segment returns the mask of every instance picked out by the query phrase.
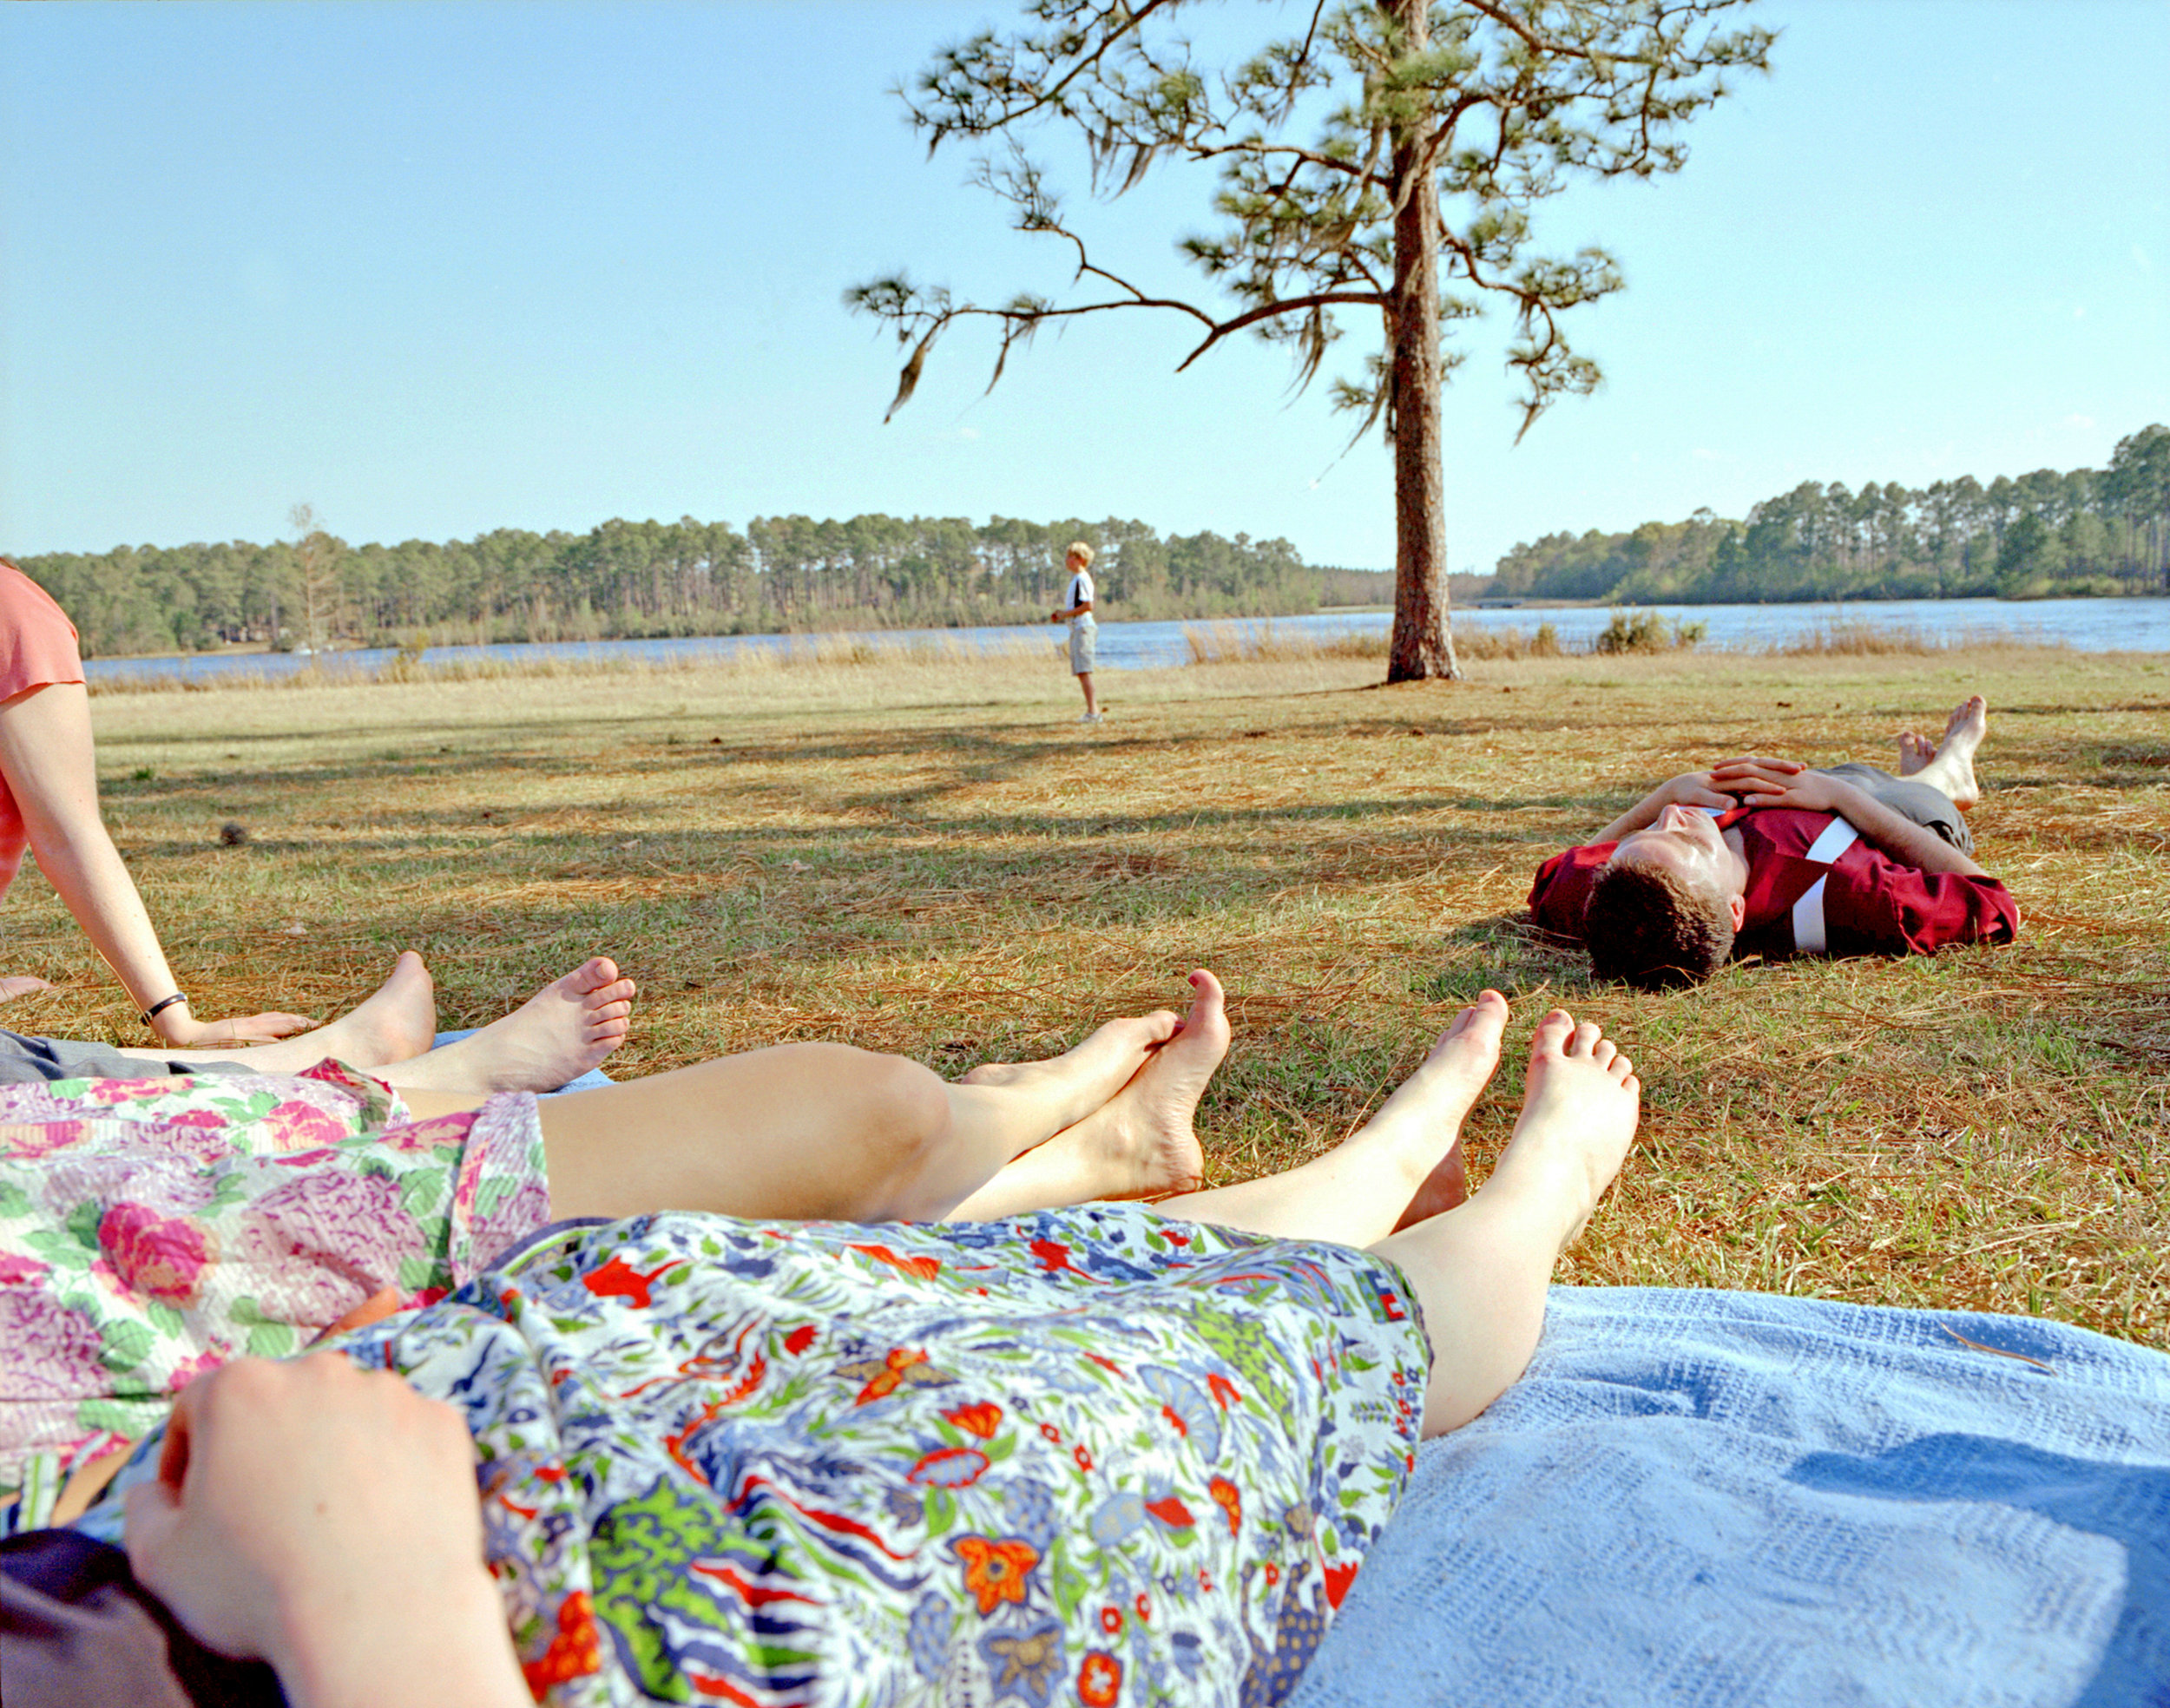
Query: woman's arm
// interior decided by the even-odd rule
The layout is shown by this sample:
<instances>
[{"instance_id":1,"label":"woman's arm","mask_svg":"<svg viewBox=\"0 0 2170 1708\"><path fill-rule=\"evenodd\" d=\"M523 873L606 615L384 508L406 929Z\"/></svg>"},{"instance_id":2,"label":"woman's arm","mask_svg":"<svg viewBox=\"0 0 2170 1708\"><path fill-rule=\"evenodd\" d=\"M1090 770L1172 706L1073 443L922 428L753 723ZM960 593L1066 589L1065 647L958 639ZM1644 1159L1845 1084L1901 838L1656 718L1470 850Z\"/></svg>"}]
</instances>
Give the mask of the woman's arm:
<instances>
[{"instance_id":1,"label":"woman's arm","mask_svg":"<svg viewBox=\"0 0 2170 1708\"><path fill-rule=\"evenodd\" d=\"M101 818L97 797L95 752L86 687L81 683L56 683L31 689L0 703L0 768L22 813L30 844L42 870L140 1009L147 1009L179 991L141 898ZM165 1008L151 1024L168 1043L183 1048L277 1038L310 1026L306 1016L271 1013L208 1023L194 1019L185 1002Z\"/></svg>"},{"instance_id":2,"label":"woman's arm","mask_svg":"<svg viewBox=\"0 0 2170 1708\"><path fill-rule=\"evenodd\" d=\"M243 1358L193 1383L177 1399L156 1481L128 1491L125 1542L135 1573L205 1645L228 1655L268 1660L296 1708L363 1708L397 1702L403 1708L525 1708L532 1702L510 1639L503 1606L485 1564L471 1442L457 1413L385 1371L363 1373L338 1354L316 1354L288 1364Z\"/></svg>"}]
</instances>

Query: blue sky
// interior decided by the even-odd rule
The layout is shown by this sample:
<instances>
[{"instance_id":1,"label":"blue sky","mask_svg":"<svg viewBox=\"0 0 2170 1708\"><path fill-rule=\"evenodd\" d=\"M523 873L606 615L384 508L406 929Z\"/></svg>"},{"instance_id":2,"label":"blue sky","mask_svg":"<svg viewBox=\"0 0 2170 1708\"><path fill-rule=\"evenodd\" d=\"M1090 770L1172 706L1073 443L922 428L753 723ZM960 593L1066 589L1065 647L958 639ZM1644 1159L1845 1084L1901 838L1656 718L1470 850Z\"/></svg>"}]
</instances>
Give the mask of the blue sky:
<instances>
[{"instance_id":1,"label":"blue sky","mask_svg":"<svg viewBox=\"0 0 2170 1708\"><path fill-rule=\"evenodd\" d=\"M1242 341L1174 376L1187 342L1174 319L1108 315L1042 339L983 397L992 340L962 329L938 349L916 401L884 428L898 352L839 304L847 285L895 267L990 299L1061 282L1059 256L1013 233L949 152L930 163L889 92L939 44L1008 13L984 3L330 3L0 6L0 549L24 553L279 535L299 501L349 541L462 537L499 526L582 530L609 516L900 514L1134 516L1163 530L1286 535L1312 562L1386 566L1393 555L1390 470L1375 440L1351 452L1322 386L1292 400L1282 355ZM1630 288L1575 325L1608 378L1595 397L1561 403L1517 447L1500 318L1477 325L1447 399L1450 555L1478 572L1519 539L1746 506L1805 479L1926 481L2105 463L2118 437L2170 415L2170 140L2158 79L2170 56L2170 5L2134 0L1764 0L1776 73L1696 124L1680 177L1577 192L1547 207L1539 231L1560 247L1601 240L1621 259ZM1107 253L1150 283L1195 286L1172 240L1209 222L1202 186L1177 178L1098 207L1076 182L1070 207Z\"/></svg>"}]
</instances>

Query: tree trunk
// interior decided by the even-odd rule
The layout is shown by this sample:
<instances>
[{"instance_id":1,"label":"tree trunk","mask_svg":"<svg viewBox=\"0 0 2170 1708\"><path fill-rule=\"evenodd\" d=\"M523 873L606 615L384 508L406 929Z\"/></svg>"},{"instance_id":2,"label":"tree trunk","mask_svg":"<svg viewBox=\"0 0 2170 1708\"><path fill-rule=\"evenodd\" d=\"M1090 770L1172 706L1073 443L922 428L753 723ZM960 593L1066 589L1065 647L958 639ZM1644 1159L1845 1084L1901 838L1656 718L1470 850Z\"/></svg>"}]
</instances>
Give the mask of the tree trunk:
<instances>
[{"instance_id":1,"label":"tree trunk","mask_svg":"<svg viewBox=\"0 0 2170 1708\"><path fill-rule=\"evenodd\" d=\"M1443 517L1439 298L1437 260L1439 233L1436 178L1423 148L1427 122L1421 114L1395 139L1394 168L1397 186L1410 187L1394 222L1395 306L1391 319L1391 414L1397 520L1396 613L1390 648L1388 682L1462 677L1450 634ZM1427 0L1385 0L1401 28L1404 53L1420 53L1428 43Z\"/></svg>"}]
</instances>

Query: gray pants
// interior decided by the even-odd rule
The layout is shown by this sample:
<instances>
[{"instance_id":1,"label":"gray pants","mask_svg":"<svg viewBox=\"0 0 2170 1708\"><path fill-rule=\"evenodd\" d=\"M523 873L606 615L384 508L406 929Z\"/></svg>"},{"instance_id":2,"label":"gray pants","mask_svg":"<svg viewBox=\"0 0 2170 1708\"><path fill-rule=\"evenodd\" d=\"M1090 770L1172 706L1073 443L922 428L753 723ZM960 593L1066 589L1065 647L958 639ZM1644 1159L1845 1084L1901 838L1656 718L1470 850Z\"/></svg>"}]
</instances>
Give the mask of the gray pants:
<instances>
[{"instance_id":1,"label":"gray pants","mask_svg":"<svg viewBox=\"0 0 2170 1708\"><path fill-rule=\"evenodd\" d=\"M82 1078L138 1079L211 1073L246 1074L254 1070L238 1061L193 1062L131 1056L107 1045L20 1035L0 1028L0 1084L36 1083Z\"/></svg>"},{"instance_id":2,"label":"gray pants","mask_svg":"<svg viewBox=\"0 0 2170 1708\"><path fill-rule=\"evenodd\" d=\"M1816 768L1823 773L1842 778L1916 824L1932 831L1960 852L1972 856L1975 841L1962 815L1948 797L1935 787L1911 778L1903 778L1866 763L1850 762L1829 767Z\"/></svg>"}]
</instances>

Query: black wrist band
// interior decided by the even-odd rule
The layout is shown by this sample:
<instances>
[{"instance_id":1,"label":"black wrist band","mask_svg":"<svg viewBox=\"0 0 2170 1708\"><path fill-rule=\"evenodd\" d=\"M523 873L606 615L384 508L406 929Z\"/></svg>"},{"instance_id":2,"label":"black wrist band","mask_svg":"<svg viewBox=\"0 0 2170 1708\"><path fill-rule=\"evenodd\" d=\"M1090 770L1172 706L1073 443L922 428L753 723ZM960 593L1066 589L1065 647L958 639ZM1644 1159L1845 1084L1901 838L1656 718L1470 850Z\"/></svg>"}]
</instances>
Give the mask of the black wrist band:
<instances>
[{"instance_id":1,"label":"black wrist band","mask_svg":"<svg viewBox=\"0 0 2170 1708\"><path fill-rule=\"evenodd\" d=\"M176 992L156 1003L142 1012L141 1019L148 1026L158 1014L178 1004L185 1004L189 1001L185 993Z\"/></svg>"}]
</instances>

